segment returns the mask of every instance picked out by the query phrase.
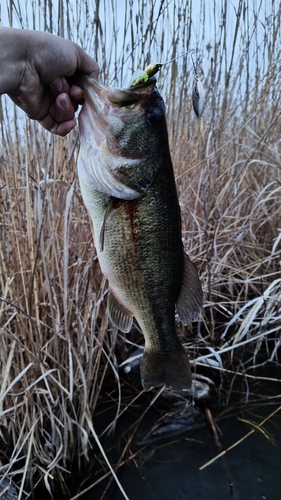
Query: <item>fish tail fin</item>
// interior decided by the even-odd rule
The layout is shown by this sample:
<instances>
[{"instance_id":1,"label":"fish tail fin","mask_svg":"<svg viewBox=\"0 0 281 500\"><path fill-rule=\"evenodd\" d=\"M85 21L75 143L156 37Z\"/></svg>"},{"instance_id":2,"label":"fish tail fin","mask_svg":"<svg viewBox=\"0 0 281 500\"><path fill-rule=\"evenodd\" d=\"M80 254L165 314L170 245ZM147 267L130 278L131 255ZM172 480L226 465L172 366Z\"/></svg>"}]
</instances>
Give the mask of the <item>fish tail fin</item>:
<instances>
[{"instance_id":1,"label":"fish tail fin","mask_svg":"<svg viewBox=\"0 0 281 500\"><path fill-rule=\"evenodd\" d=\"M183 348L168 353L164 353L150 350L145 350L141 363L141 379L144 390L148 390L154 387L163 386L178 391L185 389L190 389L192 380L192 376L190 368L190 364L186 353Z\"/></svg>"}]
</instances>

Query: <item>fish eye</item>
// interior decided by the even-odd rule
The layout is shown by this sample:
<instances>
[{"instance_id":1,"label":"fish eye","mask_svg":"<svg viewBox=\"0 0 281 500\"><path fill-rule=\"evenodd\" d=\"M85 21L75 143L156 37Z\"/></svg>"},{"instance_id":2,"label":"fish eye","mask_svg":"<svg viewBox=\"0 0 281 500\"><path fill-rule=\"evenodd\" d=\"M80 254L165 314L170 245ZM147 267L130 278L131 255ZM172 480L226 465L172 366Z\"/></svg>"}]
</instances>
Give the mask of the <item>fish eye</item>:
<instances>
[{"instance_id":1,"label":"fish eye","mask_svg":"<svg viewBox=\"0 0 281 500\"><path fill-rule=\"evenodd\" d=\"M158 109L156 108L152 108L148 113L147 118L150 125L155 125L158 123L162 116L162 112Z\"/></svg>"}]
</instances>

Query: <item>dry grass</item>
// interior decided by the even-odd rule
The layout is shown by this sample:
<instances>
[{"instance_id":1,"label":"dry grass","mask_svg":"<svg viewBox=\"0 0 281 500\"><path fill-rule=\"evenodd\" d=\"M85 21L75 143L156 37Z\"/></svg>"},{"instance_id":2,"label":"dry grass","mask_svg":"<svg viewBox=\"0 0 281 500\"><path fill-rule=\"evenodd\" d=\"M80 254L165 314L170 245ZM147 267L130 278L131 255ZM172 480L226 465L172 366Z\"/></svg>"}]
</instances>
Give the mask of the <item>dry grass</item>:
<instances>
[{"instance_id":1,"label":"dry grass","mask_svg":"<svg viewBox=\"0 0 281 500\"><path fill-rule=\"evenodd\" d=\"M194 27L196 17L189 3L176 0L167 6L168 2L124 4L126 30L118 30L117 3L96 2L96 11L85 2L76 4L66 1L60 3L64 9L57 14L55 4L48 3L48 12L34 6L34 19L21 18L19 2L9 2L11 24L16 24L17 12L23 26L57 32L77 41L96 57L101 66L101 80L115 85L126 84L132 71L154 60L163 62L191 48L199 50L203 60L201 77L207 93L203 120L196 119L191 108L191 98L193 73L190 58L180 59L159 74L159 88L166 101L171 145L182 211L184 241L186 249L198 266L205 293L205 307L196 338L190 341L190 330L181 329L191 357L199 370L202 364L208 367L208 375L212 377L212 369L248 371L261 362L256 358L262 345L268 352L262 362L277 361L277 352L281 342L280 210L281 190L280 115L278 103L281 87L279 70L280 52L280 6L268 12L259 5L236 3L237 24L232 33L228 23L235 13L227 1L222 10L231 9L221 23L219 7L215 3L210 14L204 1L200 5L200 23ZM79 470L88 459L94 441L100 443L92 424L92 416L102 391L105 378L116 383L119 397L115 404L117 416L122 399L116 352L117 335L109 328L106 307L107 286L100 272L93 244L90 222L81 198L76 174L77 130L64 139L51 136L25 118L1 98L0 215L1 234L0 245L0 433L2 441L0 473L10 478L17 477L20 498L27 498L30 486L43 481L50 492L54 478L64 482L74 463ZM208 40L208 15L211 15L214 32ZM247 360L241 366L241 355L247 354Z\"/></svg>"}]
</instances>

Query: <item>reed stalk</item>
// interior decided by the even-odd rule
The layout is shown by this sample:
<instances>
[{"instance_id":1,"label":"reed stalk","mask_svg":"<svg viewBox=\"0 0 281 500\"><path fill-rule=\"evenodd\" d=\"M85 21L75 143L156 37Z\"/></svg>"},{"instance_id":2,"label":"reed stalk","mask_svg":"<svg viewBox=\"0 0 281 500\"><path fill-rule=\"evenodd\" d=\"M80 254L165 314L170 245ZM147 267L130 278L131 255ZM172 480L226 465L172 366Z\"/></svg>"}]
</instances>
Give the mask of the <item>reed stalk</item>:
<instances>
[{"instance_id":1,"label":"reed stalk","mask_svg":"<svg viewBox=\"0 0 281 500\"><path fill-rule=\"evenodd\" d=\"M281 90L280 73L280 2L203 2L177 0L153 2L61 1L38 2L11 0L2 8L0 23L32 29L41 29L67 37L83 46L100 64L102 81L111 85L126 85L133 71L151 62L165 62L193 47L203 59L197 70L207 93L203 119L197 119L192 110L191 94L194 83L194 73L189 55L164 67L159 74L158 87L166 102L170 142L182 214L183 237L185 249L197 266L205 294L205 303L201 322L194 326L191 341L191 328L179 327L179 332L198 371L203 364L212 378L212 370L241 371L240 357L247 355L242 369L247 374L260 364L259 353L262 347L268 353L261 363L278 362L281 320L281 279L280 275L281 245L280 203L281 195L280 110L278 99ZM106 309L107 285L101 273L94 248L90 220L82 201L76 171L79 144L77 129L64 139L51 136L36 123L29 120L2 95L0 111L0 227L0 399L1 475L16 481L20 499L27 498L29 489L41 482L51 494L55 480L63 485L74 466L81 470L88 461L95 441L101 446L92 422L92 417L103 393L105 381L117 387L116 417L109 427L114 427L120 408L124 410L122 388L127 381L119 366L127 351L127 344L109 325ZM136 343L143 341L139 334Z\"/></svg>"}]
</instances>

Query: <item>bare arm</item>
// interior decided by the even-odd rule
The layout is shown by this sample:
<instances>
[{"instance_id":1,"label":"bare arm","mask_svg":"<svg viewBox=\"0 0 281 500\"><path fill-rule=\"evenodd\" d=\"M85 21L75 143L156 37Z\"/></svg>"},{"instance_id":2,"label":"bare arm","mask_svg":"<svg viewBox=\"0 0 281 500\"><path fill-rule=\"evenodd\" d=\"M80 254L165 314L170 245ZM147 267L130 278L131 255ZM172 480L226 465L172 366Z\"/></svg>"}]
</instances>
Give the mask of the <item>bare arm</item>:
<instances>
[{"instance_id":1,"label":"bare arm","mask_svg":"<svg viewBox=\"0 0 281 500\"><path fill-rule=\"evenodd\" d=\"M83 102L83 92L78 86L69 86L65 78L73 75L78 70L96 78L98 77L98 64L76 44L60 37L43 32L0 27L0 94L7 93L12 100L25 111L29 118L39 121L43 127L53 133L64 136L74 128L76 122L74 114L79 104Z\"/></svg>"}]
</instances>

